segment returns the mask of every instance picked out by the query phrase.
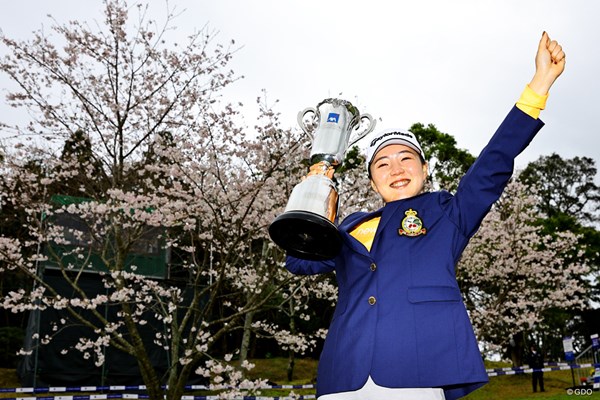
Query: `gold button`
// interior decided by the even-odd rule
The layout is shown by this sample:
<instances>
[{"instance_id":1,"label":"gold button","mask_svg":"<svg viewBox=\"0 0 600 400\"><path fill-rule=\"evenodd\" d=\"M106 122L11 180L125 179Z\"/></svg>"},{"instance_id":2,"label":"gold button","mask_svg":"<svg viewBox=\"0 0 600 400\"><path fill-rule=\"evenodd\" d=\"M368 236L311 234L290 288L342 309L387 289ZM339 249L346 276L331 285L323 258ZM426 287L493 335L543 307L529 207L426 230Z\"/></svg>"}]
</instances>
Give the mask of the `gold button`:
<instances>
[{"instance_id":1,"label":"gold button","mask_svg":"<svg viewBox=\"0 0 600 400\"><path fill-rule=\"evenodd\" d=\"M376 264L375 263L371 263L370 267L371 271L375 271L377 268Z\"/></svg>"},{"instance_id":2,"label":"gold button","mask_svg":"<svg viewBox=\"0 0 600 400\"><path fill-rule=\"evenodd\" d=\"M376 298L374 296L370 296L368 299L368 301L370 305L374 305L376 302Z\"/></svg>"}]
</instances>

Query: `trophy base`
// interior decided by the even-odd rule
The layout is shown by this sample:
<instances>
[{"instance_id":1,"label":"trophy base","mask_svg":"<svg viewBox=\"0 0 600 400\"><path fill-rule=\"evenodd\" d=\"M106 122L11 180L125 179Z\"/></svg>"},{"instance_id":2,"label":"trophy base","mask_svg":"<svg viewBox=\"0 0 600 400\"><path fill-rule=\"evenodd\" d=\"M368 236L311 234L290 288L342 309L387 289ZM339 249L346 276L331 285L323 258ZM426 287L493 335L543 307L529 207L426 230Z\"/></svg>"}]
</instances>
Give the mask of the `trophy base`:
<instances>
[{"instance_id":1,"label":"trophy base","mask_svg":"<svg viewBox=\"0 0 600 400\"><path fill-rule=\"evenodd\" d=\"M273 221L269 227L269 233L272 239L277 245L286 250L288 254L297 258L311 260L324 260L333 258L339 254L342 246L342 241L341 236L336 226L326 218L311 212L303 211L289 211L280 215Z\"/></svg>"}]
</instances>

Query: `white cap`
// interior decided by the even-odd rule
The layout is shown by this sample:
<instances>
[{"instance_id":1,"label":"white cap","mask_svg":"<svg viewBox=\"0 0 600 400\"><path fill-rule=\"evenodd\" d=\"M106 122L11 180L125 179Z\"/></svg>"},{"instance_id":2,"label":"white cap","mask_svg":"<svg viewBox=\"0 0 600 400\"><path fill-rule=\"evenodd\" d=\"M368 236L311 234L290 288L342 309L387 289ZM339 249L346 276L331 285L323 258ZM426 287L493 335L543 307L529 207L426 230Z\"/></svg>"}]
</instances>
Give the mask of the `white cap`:
<instances>
[{"instance_id":1,"label":"white cap","mask_svg":"<svg viewBox=\"0 0 600 400\"><path fill-rule=\"evenodd\" d=\"M370 165L372 162L374 157L380 149L393 144L400 144L408 146L417 152L424 161L425 159L425 155L415 135L410 132L397 129L386 129L386 130L379 132L375 138L371 141L367 150L367 155L366 162L367 168L370 175Z\"/></svg>"}]
</instances>

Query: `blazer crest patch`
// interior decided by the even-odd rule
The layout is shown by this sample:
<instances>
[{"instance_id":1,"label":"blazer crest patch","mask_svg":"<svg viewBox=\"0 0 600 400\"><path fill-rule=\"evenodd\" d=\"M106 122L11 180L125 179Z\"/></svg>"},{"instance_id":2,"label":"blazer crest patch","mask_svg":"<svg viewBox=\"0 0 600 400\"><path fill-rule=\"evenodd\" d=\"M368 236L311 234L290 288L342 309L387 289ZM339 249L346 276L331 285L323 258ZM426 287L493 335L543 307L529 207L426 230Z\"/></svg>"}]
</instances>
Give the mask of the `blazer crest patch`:
<instances>
[{"instance_id":1,"label":"blazer crest patch","mask_svg":"<svg viewBox=\"0 0 600 400\"><path fill-rule=\"evenodd\" d=\"M418 212L412 209L405 211L406 217L401 221L401 226L398 230L398 234L401 236L407 236L412 237L426 234L426 229L423 225L422 220L417 216Z\"/></svg>"}]
</instances>

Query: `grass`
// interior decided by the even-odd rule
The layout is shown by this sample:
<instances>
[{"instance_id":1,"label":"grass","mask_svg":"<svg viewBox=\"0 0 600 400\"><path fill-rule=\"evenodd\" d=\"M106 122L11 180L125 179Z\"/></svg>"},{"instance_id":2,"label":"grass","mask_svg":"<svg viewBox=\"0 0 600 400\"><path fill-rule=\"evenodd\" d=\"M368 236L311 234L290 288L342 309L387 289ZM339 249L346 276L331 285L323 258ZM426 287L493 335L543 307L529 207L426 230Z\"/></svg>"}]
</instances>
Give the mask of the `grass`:
<instances>
[{"instance_id":1,"label":"grass","mask_svg":"<svg viewBox=\"0 0 600 400\"><path fill-rule=\"evenodd\" d=\"M490 399L499 400L523 400L528 399L561 400L572 399L579 396L567 395L566 389L572 385L571 371L553 371L544 373L545 392L532 393L531 374L517 375L508 375L491 377L488 384L476 391L465 397L466 400L486 400ZM591 398L600 399L600 394L596 392L591 396L585 396L585 398Z\"/></svg>"},{"instance_id":2,"label":"grass","mask_svg":"<svg viewBox=\"0 0 600 400\"><path fill-rule=\"evenodd\" d=\"M518 375L507 375L490 378L490 383L463 399L467 400L560 400L593 399L600 400L600 392L595 392L591 395L583 394L567 394L566 389L572 386L571 371L546 371L544 378L546 392L532 393L530 374ZM255 379L259 378L268 379L272 384L287 385L296 385L311 384L315 383L317 361L312 359L299 359L295 362L294 381L287 381L286 371L287 365L287 359L281 358L272 358L273 359L250 360L257 366L247 374L248 378ZM15 370L0 368L0 388L20 387ZM261 396L287 396L290 390L261 390ZM298 394L315 394L313 389L300 390L297 389L293 391ZM488 368L496 368L508 365L495 363L487 365ZM16 397L14 393L0 393L0 397Z\"/></svg>"},{"instance_id":3,"label":"grass","mask_svg":"<svg viewBox=\"0 0 600 400\"><path fill-rule=\"evenodd\" d=\"M317 360L308 358L296 359L295 363L293 381L287 381L287 370L288 360L285 358L273 358L269 359L259 359L249 360L256 366L247 374L249 378L255 379L260 378L267 379L278 384L295 385L316 383L316 376Z\"/></svg>"},{"instance_id":4,"label":"grass","mask_svg":"<svg viewBox=\"0 0 600 400\"><path fill-rule=\"evenodd\" d=\"M13 369L0 368L0 388L11 388L20 387L19 380L18 382L16 371Z\"/></svg>"}]
</instances>

